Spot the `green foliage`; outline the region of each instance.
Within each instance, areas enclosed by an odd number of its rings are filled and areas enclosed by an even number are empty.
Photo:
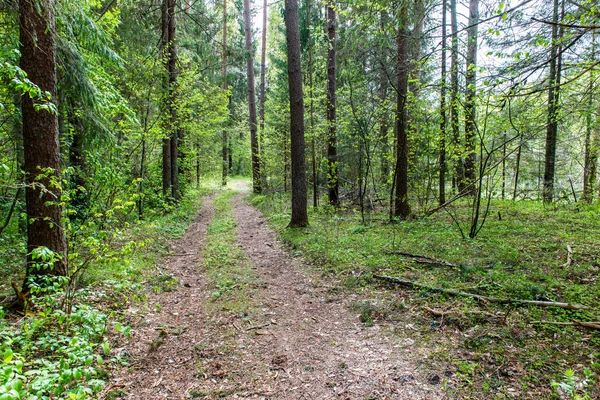
[[[0,377],[0,399],[41,399],[61,397],[72,399],[87,399],[101,390],[105,383],[100,377],[104,358],[97,353],[98,348],[106,345],[103,336],[106,331],[107,316],[101,312],[84,304],[77,305],[68,313],[56,307],[64,296],[63,286],[53,287],[46,285],[44,291],[36,291],[32,299],[34,306],[23,319],[16,323],[0,322],[0,337],[3,343],[0,350],[4,357],[3,373]]]
[[[583,369],[584,378],[582,379],[576,376],[574,371],[571,369],[566,369],[560,382],[553,381],[552,386],[556,391],[556,392],[562,399],[585,400],[590,400],[593,398],[588,394],[587,387],[594,384],[595,380],[595,375],[588,369]]]

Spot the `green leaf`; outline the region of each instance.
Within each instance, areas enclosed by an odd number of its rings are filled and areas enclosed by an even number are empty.
[[[5,351],[4,356],[4,361],[6,364],[10,363],[14,356],[13,350],[9,348]]]

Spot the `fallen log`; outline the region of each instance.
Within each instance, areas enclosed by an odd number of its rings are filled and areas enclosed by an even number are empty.
[[[420,289],[435,293],[442,293],[454,296],[463,297],[468,297],[486,303],[508,304],[531,305],[543,307],[554,307],[575,310],[587,310],[592,309],[588,306],[570,303],[566,303],[550,301],[525,300],[521,299],[505,299],[480,295],[461,291],[456,289],[448,289],[435,287],[418,283],[395,277],[377,275],[373,275],[374,278],[413,289]]]

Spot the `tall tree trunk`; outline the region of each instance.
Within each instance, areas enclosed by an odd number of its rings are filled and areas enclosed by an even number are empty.
[[[253,193],[261,193],[260,162],[257,129],[256,99],[255,92],[254,70],[252,36],[250,5],[250,0],[244,0],[244,18],[245,44],[247,55],[247,74],[248,88],[249,120],[250,128],[251,150],[252,175],[253,179]]]
[[[327,114],[328,130],[327,142],[328,146],[327,152],[328,168],[328,189],[329,203],[335,206],[339,206],[339,187],[337,157],[337,139],[336,100],[336,65],[337,61],[336,46],[336,12],[334,0],[329,0],[327,6],[328,53],[327,64],[327,105],[326,110]]]
[[[261,162],[261,184],[263,189],[266,189],[267,182],[266,177],[264,150],[265,120],[265,102],[266,80],[266,57],[267,35],[267,25],[268,5],[267,0],[264,0],[263,7],[263,21],[261,47],[261,65],[260,88],[260,127],[259,150],[263,156],[260,160]]]
[[[550,55],[550,63],[547,118],[547,125],[545,155],[544,177],[543,186],[543,203],[549,203],[553,202],[556,151],[557,131],[558,125],[557,121],[558,107],[560,74],[559,37],[559,30],[558,26],[559,16],[559,4],[558,0],[554,0],[551,50]]]
[[[521,133],[519,139],[519,144],[517,152],[515,170],[514,186],[513,195],[513,201],[516,200],[517,195],[518,185],[520,170],[521,156],[523,144],[523,133]]]
[[[600,126],[596,125],[594,131],[594,135],[592,141],[592,146],[590,154],[589,167],[588,184],[590,188],[591,192],[590,196],[593,197],[594,191],[597,189],[596,185],[598,165],[599,152],[600,148]],[[598,194],[600,195],[600,190]]]
[[[68,108],[68,120],[73,132],[71,143],[69,147],[69,165],[75,170],[71,179],[73,191],[72,199],[71,203],[76,212],[72,216],[73,218],[82,217],[89,205],[89,199],[88,192],[86,188],[86,178],[84,151],[84,127],[82,118],[78,114],[77,106],[72,101]]]
[[[175,104],[177,89],[177,63],[176,28],[176,0],[168,0],[168,16],[169,20],[168,27],[168,37],[169,41],[167,46],[168,50],[168,74],[169,80],[168,99],[167,103],[170,113],[170,127],[169,131],[170,137],[171,184],[171,197],[176,201],[180,199],[179,172],[178,164],[179,158],[179,134],[177,108]]]
[[[227,77],[227,0],[223,0],[223,34],[222,57],[222,71],[221,69],[222,87],[223,91],[227,92],[228,88]],[[228,134],[227,127],[224,127],[222,134],[222,184],[224,187],[227,183],[228,173]]]
[[[308,225],[307,204],[307,196],[305,162],[304,115],[301,62],[301,55],[298,16],[298,5],[297,0],[285,0],[285,16],[287,47],[288,73],[291,124],[290,125],[291,147],[292,183],[292,213],[289,227],[303,227]]]
[[[503,142],[502,163],[502,180],[501,193],[501,197],[504,201],[505,197],[506,185],[506,149],[507,143],[506,132],[503,136]]]
[[[311,28],[311,18],[312,4],[310,0],[307,0],[307,29],[309,37],[308,38],[308,52],[309,58],[308,62],[309,92],[309,112],[310,116],[311,150],[311,165],[312,173],[313,195],[313,207],[318,207],[318,184],[317,180],[316,157],[314,122],[314,100],[313,69],[313,52]]]
[[[476,78],[478,38],[479,4],[479,0],[470,0],[469,7],[469,26],[467,34],[467,48],[465,82],[466,86],[465,91],[465,144],[464,175],[463,188],[475,182],[476,176],[475,168],[476,148]],[[473,186],[473,194],[476,193]]]
[[[410,209],[408,199],[408,111],[407,106],[408,88],[408,84],[410,69],[410,65],[408,57],[409,51],[408,47],[409,33],[407,26],[408,22],[406,6],[400,8],[399,12],[397,40],[397,88],[398,92],[397,97],[396,123],[397,127],[396,150],[396,180],[395,185],[396,189],[394,203],[394,216],[405,219],[410,215]]]
[[[583,201],[589,204],[593,199],[594,182],[589,181],[593,170],[597,167],[592,164],[593,154],[598,151],[592,146],[592,139],[594,132],[593,104],[594,100],[593,96],[594,90],[594,74],[593,70],[589,72],[590,78],[588,89],[588,106],[586,112],[586,128],[584,156],[583,187],[583,193],[582,197]],[[596,38],[594,32],[592,38],[591,59],[595,60],[595,44]]]
[[[459,190],[462,190],[459,183],[463,181],[464,171],[463,173],[462,150],[459,129],[459,108],[460,106],[458,96],[459,91],[458,68],[458,55],[459,46],[458,37],[457,7],[456,0],[450,0],[451,24],[451,66],[450,77],[451,83],[450,92],[451,114],[451,125],[453,145],[453,149],[454,175],[453,180]]]
[[[168,60],[169,56],[169,4],[170,0],[163,0],[162,7],[162,22],[161,51],[160,57],[162,62],[165,63],[165,67],[167,71],[167,75],[163,81],[164,87],[164,92],[167,93],[166,109],[166,113],[170,115],[168,95],[169,91]],[[163,197],[171,197],[172,187],[171,156],[170,124],[168,121],[165,125],[164,137],[162,141],[162,181]]]
[[[387,50],[382,48],[379,56],[381,57],[379,75],[379,100],[381,105],[382,111],[381,119],[379,127],[379,139],[381,143],[381,181],[385,184],[387,184],[389,177],[389,164],[388,159],[389,145],[388,134],[389,126],[386,102],[388,93],[388,80],[386,71],[387,65]],[[381,32],[385,32],[388,16],[386,11],[382,9],[380,19],[380,26]]]
[[[446,200],[445,191],[446,158],[446,127],[447,123],[446,108],[446,82],[447,78],[446,65],[446,39],[447,33],[446,26],[447,22],[446,13],[447,0],[442,0],[442,36],[441,73],[440,98],[440,133],[439,156],[439,205],[444,204]]]
[[[22,110],[24,153],[24,168],[26,176],[26,210],[29,223],[27,228],[27,244],[28,258],[25,281],[23,285],[24,291],[29,292],[29,278],[35,279],[36,276],[52,274],[64,276],[68,275],[65,232],[63,228],[61,202],[61,191],[56,182],[60,180],[60,150],[57,114],[46,110],[35,110],[34,101],[27,95],[22,97]],[[56,98],[56,48],[54,36],[55,26],[53,0],[19,0],[20,24],[20,66],[27,74],[30,81],[35,84],[44,92],[50,93],[54,102]],[[31,252],[42,245],[56,253],[59,257],[52,267],[44,269],[34,268]]]

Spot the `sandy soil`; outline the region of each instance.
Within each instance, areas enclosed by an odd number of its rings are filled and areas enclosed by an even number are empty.
[[[238,241],[261,284],[254,289],[252,301],[257,313],[252,316],[252,326],[243,325],[242,316],[205,306],[209,300],[209,291],[201,266],[203,240],[214,211],[211,198],[206,199],[198,218],[183,238],[173,244],[173,255],[166,260],[164,269],[178,278],[176,291],[150,295],[145,310],[130,309],[129,313],[135,320],[133,338],[114,351],[129,358],[131,365],[115,372],[114,377],[103,393],[104,398],[112,391],[112,398],[137,399],[240,398],[279,399],[447,399],[439,385],[429,384],[426,371],[419,368],[419,353],[408,344],[393,336],[382,326],[364,327],[349,306],[350,299],[343,295],[332,295],[331,283],[312,276],[302,258],[293,257],[278,240],[259,212],[243,200],[244,192],[232,198],[233,213],[237,223]]]

